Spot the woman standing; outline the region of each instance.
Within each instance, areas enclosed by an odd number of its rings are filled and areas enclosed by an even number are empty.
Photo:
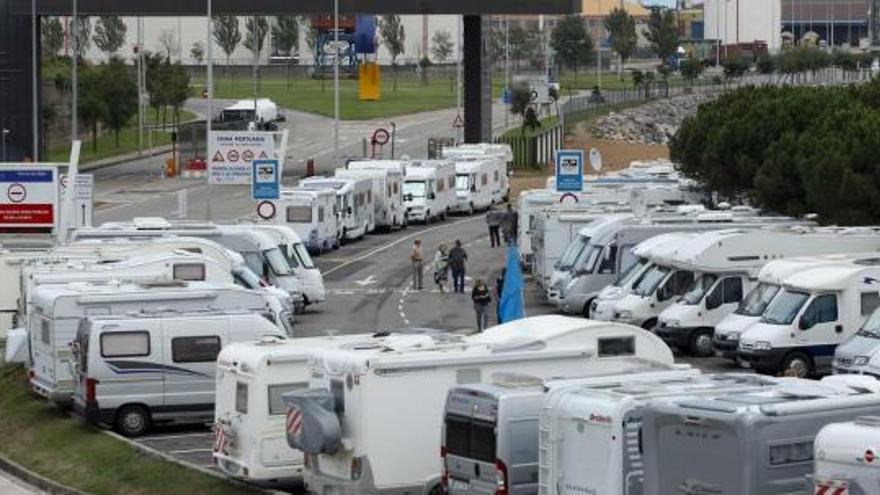
[[[488,325],[488,317],[487,310],[492,300],[490,290],[483,279],[476,279],[472,292],[472,298],[477,321],[477,331],[482,332]]]
[[[447,247],[443,244],[441,244],[438,249],[433,262],[434,268],[434,281],[441,293],[445,293],[444,284],[448,280],[449,260],[447,253]]]

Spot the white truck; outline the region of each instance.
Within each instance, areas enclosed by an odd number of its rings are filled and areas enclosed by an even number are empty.
[[[336,193],[336,210],[338,214],[342,240],[351,240],[360,239],[373,230],[375,226],[375,218],[372,194],[372,182],[369,178],[353,179],[348,179],[317,177],[310,177],[300,181],[298,187],[302,189],[333,189]]]
[[[479,159],[481,160],[454,161],[456,176],[455,190],[456,201],[451,210],[452,212],[463,213],[470,215],[477,211],[485,210],[496,202],[493,192],[494,186],[492,179],[494,173],[497,169],[497,162],[492,159]]]
[[[853,421],[829,424],[822,428],[816,436],[814,444],[814,469],[812,477],[812,485],[807,493],[814,494],[836,494],[865,495],[880,493],[880,464],[877,460],[877,451],[880,444],[880,416],[865,416],[857,418]]]
[[[242,121],[257,124],[262,124],[274,122],[278,120],[278,112],[277,105],[269,99],[265,98],[257,99],[242,99],[220,111],[220,120],[226,122],[235,122]]]
[[[352,167],[348,169],[337,169],[334,174],[338,178],[360,179],[367,178],[372,181],[372,200],[374,208],[375,227],[388,231],[401,228],[405,225],[406,219],[405,210],[403,204],[403,176],[399,171],[389,167]]]
[[[667,365],[673,364],[672,353],[660,340],[648,332],[629,326],[552,315],[527,318],[493,327],[479,334],[459,340],[439,339],[433,336],[407,336],[375,346],[359,346],[349,350],[315,351],[308,360],[311,376],[310,389],[283,395],[288,406],[288,442],[292,447],[303,451],[308,459],[305,480],[308,490],[318,493],[331,489],[340,493],[415,492],[440,480],[439,453],[444,403],[449,388],[455,385],[488,381],[493,373],[511,369],[540,378],[578,375],[606,361],[632,356]]]
[[[320,254],[339,247],[341,236],[336,204],[336,192],[331,189],[305,189],[296,187],[291,189],[281,189],[279,199],[274,201],[276,212],[274,221],[291,226],[297,233],[311,252]]]
[[[432,221],[445,219],[456,203],[456,187],[455,165],[451,162],[440,160],[420,160],[407,163],[403,189],[403,198],[407,213],[408,222],[419,222],[428,223]]]

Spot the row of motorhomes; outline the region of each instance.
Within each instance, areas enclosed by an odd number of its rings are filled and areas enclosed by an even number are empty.
[[[217,467],[232,477],[268,484],[302,476],[309,491],[316,493],[369,493],[540,494],[689,493],[764,494],[812,492],[814,487],[846,484],[852,493],[876,493],[880,469],[872,463],[880,415],[880,382],[868,376],[837,375],[818,380],[737,373],[704,374],[688,366],[675,363],[669,347],[653,333],[631,325],[552,315],[521,319],[469,336],[424,329],[286,341],[275,339],[229,345],[218,355],[213,457]]]
[[[445,219],[449,214],[458,213],[472,214],[508,200],[510,192],[508,165],[513,161],[509,145],[475,144],[443,149],[443,158],[436,160],[354,160],[328,177],[311,177],[301,180],[296,187],[282,189],[279,199],[273,202],[272,221],[292,227],[304,240],[310,251],[318,253],[337,248],[343,242],[357,239],[377,230],[388,231],[405,227],[412,222],[428,223]]]
[[[156,218],[137,218],[130,222],[107,223],[98,227],[77,229],[68,244],[41,248],[18,246],[10,240],[0,252],[0,271],[7,282],[0,292],[7,360],[27,363],[31,391],[64,408],[73,405],[92,421],[112,426],[130,436],[142,434],[154,423],[202,421],[213,417],[215,361],[221,348],[233,342],[252,341],[264,338],[287,339],[295,335],[295,315],[306,305],[324,301],[323,279],[298,236],[290,227],[268,224],[220,225],[190,222],[172,222]],[[85,407],[89,400],[101,402],[101,409]]]

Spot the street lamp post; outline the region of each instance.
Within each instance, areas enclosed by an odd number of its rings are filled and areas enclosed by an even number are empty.
[[[7,161],[7,156],[6,139],[7,135],[11,133],[12,132],[8,129],[4,128],[3,130],[2,128],[2,160],[3,162]]]
[[[207,41],[206,54],[207,58],[206,75],[207,108],[206,129],[206,150],[210,151],[213,115],[213,29],[212,6],[212,0],[207,0]],[[208,193],[206,197],[206,220],[212,221],[212,189],[210,163],[212,156],[206,151],[206,161],[208,162],[207,173],[207,183]]]
[[[339,69],[340,58],[339,33],[339,4],[338,0],[334,0],[334,49],[335,53],[334,62],[334,136],[333,159],[333,168],[339,166],[339,142],[340,120],[340,92]]]

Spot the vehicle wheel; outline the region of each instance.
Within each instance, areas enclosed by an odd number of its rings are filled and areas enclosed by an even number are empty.
[[[115,429],[121,434],[127,437],[137,437],[142,435],[149,430],[151,421],[149,412],[145,407],[137,405],[130,405],[121,407],[116,415]]]
[[[641,327],[646,330],[653,332],[655,327],[657,323],[657,319],[655,318],[651,318],[643,323]]]
[[[593,301],[594,300],[588,300],[584,305],[582,312],[583,317],[589,319],[591,316],[591,305]]]
[[[788,354],[783,361],[781,369],[783,375],[800,378],[809,378],[813,373],[813,364],[811,359],[806,355],[800,352],[793,352]]]
[[[690,344],[690,351],[692,355],[699,357],[709,357],[714,355],[714,348],[712,342],[712,333],[711,329],[702,328],[704,329],[698,329],[692,337]]]

